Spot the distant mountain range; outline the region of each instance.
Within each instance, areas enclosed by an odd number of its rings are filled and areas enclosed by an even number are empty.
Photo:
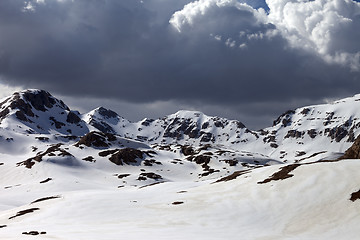
[[[219,117],[211,117],[196,111],[179,111],[174,114],[158,119],[150,119],[146,118],[138,122],[130,122],[111,110],[100,107],[93,110],[88,113],[82,114],[69,108],[62,100],[57,99],[47,92],[42,90],[26,90],[12,95],[0,102],[0,127],[5,130],[9,130],[21,134],[55,134],[80,137],[92,131],[114,134],[118,136],[151,145],[171,145],[178,144],[199,147],[205,145],[215,146],[236,151],[243,150],[261,154],[278,161],[298,161],[319,159],[343,153],[355,141],[355,137],[360,134],[360,95],[336,101],[330,104],[317,105],[304,107],[288,111],[278,117],[270,127],[256,131],[248,129],[244,124],[236,120],[230,120]]]

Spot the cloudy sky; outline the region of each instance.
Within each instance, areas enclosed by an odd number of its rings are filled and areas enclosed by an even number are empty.
[[[101,105],[115,110],[122,116],[134,121],[147,117],[158,118],[181,109],[198,110],[210,115],[216,115],[239,120],[249,127],[255,129],[271,125],[273,119],[286,110],[310,104],[322,103],[330,100],[360,93],[360,2],[351,0],[166,0],[0,0],[0,97],[19,89],[36,88],[44,89],[61,98],[71,107],[84,112]]]

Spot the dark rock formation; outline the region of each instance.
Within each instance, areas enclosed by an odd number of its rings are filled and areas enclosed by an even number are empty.
[[[360,136],[358,136],[352,146],[347,150],[345,152],[343,156],[338,159],[360,159]]]
[[[56,155],[64,157],[67,156],[73,157],[73,155],[63,149],[62,149],[59,147],[63,144],[59,143],[59,144],[53,145],[50,147],[44,152],[40,152],[34,157],[28,159],[24,161],[17,163],[17,166],[24,165],[25,165],[25,167],[30,169],[35,163],[36,162],[41,162],[43,157],[47,155],[50,156],[56,156],[55,152],[59,152],[60,153]]]
[[[211,157],[209,156],[203,155],[199,155],[195,157],[193,161],[200,165],[203,164],[207,165],[210,161]]]
[[[327,117],[326,117],[324,122],[323,123],[324,126],[326,126],[330,124],[331,123],[335,113],[333,112],[327,112],[326,115],[327,113]]]
[[[344,125],[340,125],[340,126],[335,127],[331,129],[330,128],[326,128],[325,130],[325,134],[327,133],[329,137],[337,142],[339,142],[348,135],[348,133],[347,129]]]
[[[59,106],[65,110],[70,110],[62,101],[57,100],[49,93],[45,91],[41,90],[29,90],[21,93],[14,93],[12,97],[7,99],[6,101],[12,101],[9,105],[10,109],[18,109],[16,116],[19,120],[29,122],[33,122],[27,117],[35,117],[33,109],[44,112],[53,107],[58,102]],[[0,118],[2,118],[8,114],[9,110],[5,108],[0,114]]]
[[[98,110],[99,114],[105,117],[110,118],[117,118],[118,116],[119,115],[115,112],[111,110],[103,108],[104,107],[100,107]]]
[[[147,166],[153,166],[154,164],[158,165],[162,165],[162,163],[158,161],[157,161],[154,159],[146,160],[148,159],[144,160],[144,165]]]
[[[154,119],[146,119],[148,118],[144,119],[145,120],[141,122],[141,125],[146,126],[150,126],[151,123],[154,122]]]
[[[209,126],[209,122],[204,122],[206,123],[203,123],[201,128],[204,129],[208,128]]]
[[[360,189],[359,191],[355,192],[352,193],[351,196],[350,200],[353,202],[359,199],[360,199]]]
[[[125,178],[131,175],[132,174],[119,174],[117,177],[120,179]]]
[[[116,136],[112,134],[108,133],[106,133],[93,131],[91,132],[90,132],[81,138],[75,145],[75,146],[80,147],[80,145],[84,145],[88,147],[100,147],[98,148],[105,147],[103,148],[109,147],[111,143],[109,142],[117,140],[116,139]]]
[[[0,111],[0,122],[5,118],[8,116],[9,112],[10,112],[8,108],[6,108],[2,111]],[[1,104],[0,106],[1,108]]]
[[[33,117],[35,116],[32,110],[32,106],[28,103],[27,103],[22,99],[21,98],[19,93],[15,93],[13,98],[10,104],[10,108],[13,109],[17,109],[21,111],[24,114],[28,116]]]
[[[44,201],[55,199],[60,198],[60,196],[49,196],[51,197],[46,197],[38,199],[30,203],[32,204]]]
[[[48,178],[42,181],[40,181],[40,184],[46,183],[53,180],[51,179],[53,178]]]
[[[76,124],[80,122],[81,120],[77,114],[72,111],[70,111],[67,116],[66,122],[67,121],[69,123]]]
[[[28,209],[17,212],[17,214],[13,216],[9,217],[10,220],[17,217],[30,213],[31,213],[33,212],[41,209],[37,208],[31,208],[29,209]]]
[[[301,138],[305,133],[306,132],[294,130],[289,130],[284,138]]]
[[[36,110],[43,111],[47,111],[46,107],[47,108],[52,108],[56,101],[51,95],[51,94],[43,90],[36,91],[32,91],[30,90],[23,93],[23,95],[24,99],[28,101]],[[70,110],[64,105],[66,104],[62,104],[62,107],[68,110]]]
[[[276,142],[276,136],[270,135],[266,137],[263,139],[264,144],[265,143]]]
[[[315,129],[311,129],[307,131],[307,133],[310,137],[311,138],[315,138],[317,135],[317,133]]]
[[[202,142],[207,142],[214,141],[214,137],[212,133],[209,133],[201,132],[201,136],[202,136],[200,140]]]
[[[17,111],[15,114],[15,115],[17,118],[18,119],[22,121],[27,122],[33,123],[33,121],[29,119],[29,118],[25,116],[24,112],[20,111]]]
[[[59,121],[58,121],[53,117],[49,117],[49,121],[50,120],[54,123],[51,123],[56,125],[54,126],[58,129],[59,129],[64,126],[65,126],[65,124]]]
[[[139,150],[131,148],[126,148],[118,150],[109,158],[109,160],[117,165],[132,164],[137,164],[137,160],[140,159],[140,160],[143,159],[143,152]]]
[[[295,115],[295,111],[293,110],[289,110],[287,111],[281,115],[273,122],[273,126],[278,125],[280,123],[282,123],[283,128],[284,127],[288,126],[291,122],[291,118],[294,113]]]
[[[240,171],[236,171],[233,173],[227,176],[220,179],[219,179],[215,182],[214,183],[224,182],[236,179],[238,177],[244,174],[246,174],[250,172],[250,170],[242,170]]]
[[[258,182],[258,184],[262,184],[267,183],[272,181],[276,181],[286,179],[294,176],[295,175],[289,173],[291,172],[296,169],[296,168],[300,166],[300,164],[292,164],[284,167],[280,168],[280,171],[277,172],[273,174],[273,175],[266,179],[262,181]]]
[[[93,158],[95,157],[89,156],[82,159],[82,160],[90,162],[94,162],[97,161]]]
[[[114,134],[115,132],[114,130],[110,125],[103,121],[97,121],[93,119],[89,122],[90,124],[91,125],[99,130],[104,133],[110,133]]]
[[[141,173],[138,178],[137,180],[142,181],[147,180],[147,178],[150,178],[155,180],[159,180],[163,179],[162,176],[151,172],[147,172],[149,173]]]
[[[195,153],[194,149],[190,146],[182,146],[181,149],[182,153],[186,156],[193,155]]]
[[[279,146],[279,145],[275,143],[272,143],[271,142],[270,147],[274,148],[278,148]]]
[[[43,231],[43,232],[34,231],[30,231],[28,232],[22,232],[22,234],[27,235],[31,235],[35,236],[40,234],[43,235],[47,233]]]
[[[304,115],[307,115],[310,111],[310,109],[308,108],[304,108],[300,113]]]

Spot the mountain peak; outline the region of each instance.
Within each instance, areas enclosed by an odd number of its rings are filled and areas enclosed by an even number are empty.
[[[93,111],[98,113],[102,116],[106,118],[117,118],[120,116],[117,113],[109,109],[107,109],[101,106],[97,108]]]
[[[199,111],[187,110],[180,110],[175,113],[169,116],[175,116],[179,118],[192,118],[196,117],[195,118],[203,116],[205,116],[205,114]]]
[[[70,110],[68,106],[63,101],[56,98],[46,91],[38,89],[29,89],[23,91],[17,92],[0,103],[0,123],[2,127],[7,127],[21,131],[25,131],[23,129],[29,133],[37,132],[38,133],[47,133],[51,130],[64,134],[75,134],[73,133],[82,134],[88,129],[81,120],[78,113]],[[9,122],[4,120],[9,119]]]
[[[35,89],[30,89],[19,92],[16,92],[11,96],[7,98],[4,102],[0,103],[0,110],[1,108],[0,116],[1,120],[7,117],[11,112],[15,112],[16,117],[20,120],[28,122],[32,121],[28,117],[33,117],[37,114],[34,113],[35,109],[37,111],[45,112],[52,108],[56,105],[60,108],[64,110],[71,111],[62,101],[55,98],[48,92],[43,90]]]
[[[107,133],[117,133],[114,129],[119,123],[122,127],[123,124],[127,124],[129,121],[120,116],[115,112],[109,109],[103,107],[99,107],[83,115],[83,120],[90,125],[96,129],[102,132]]]
[[[52,108],[57,102],[59,106],[65,110],[70,110],[68,106],[66,106],[62,100],[59,100],[54,97],[48,92],[44,90],[36,89],[29,89],[27,90],[22,91],[19,93],[14,93],[14,95],[18,95],[23,99],[32,105],[36,110],[43,111],[43,112],[48,110],[46,109]]]

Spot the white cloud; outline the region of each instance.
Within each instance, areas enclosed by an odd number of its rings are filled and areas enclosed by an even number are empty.
[[[34,12],[35,10],[35,8],[33,4],[31,3],[33,2],[28,1],[30,2],[25,2],[24,4],[26,5],[23,7],[23,11],[26,12]]]
[[[237,32],[239,38],[246,36],[248,41],[252,41],[276,36],[280,33],[288,42],[291,47],[309,52],[318,56],[328,63],[347,66],[356,71],[360,71],[360,3],[352,0],[265,0],[270,9],[268,16],[263,9],[254,9],[248,5],[235,0],[199,0],[188,4],[181,10],[174,13],[169,22],[174,27],[180,32],[196,27],[197,24],[202,24],[203,29],[209,26],[204,26],[204,22],[213,22],[216,18],[220,22],[227,18],[227,28],[228,32]],[[252,26],[260,26],[268,23],[274,25],[277,29],[261,29],[255,32],[250,32],[256,28],[247,29],[249,24],[236,23],[236,19],[246,15],[246,12],[253,16],[248,17],[249,21],[253,21]],[[234,15],[224,10],[230,8],[238,10],[238,15]],[[235,36],[215,33],[222,36],[226,39],[233,38],[235,41]],[[232,42],[225,40],[226,46],[233,46]],[[218,32],[224,31],[219,27]],[[246,19],[242,19],[239,21],[246,21]],[[219,14],[225,15],[227,16],[219,16]]]
[[[272,27],[266,25],[266,12],[262,9],[255,9],[245,3],[242,3],[236,0],[199,0],[185,5],[183,9],[174,13],[169,22],[179,33],[188,34],[192,37],[201,35],[201,32],[211,32],[210,36],[216,40],[223,43],[226,47],[233,48],[237,47],[242,48],[247,47],[247,42],[257,39],[262,39],[266,37],[271,38],[274,34],[268,34],[267,31],[273,31]],[[193,34],[189,33],[193,30]]]
[[[44,5],[49,0],[27,0],[29,1],[24,1],[24,6],[22,10],[24,12],[35,12],[38,5]],[[57,0],[55,1],[60,3],[64,2],[69,1],[74,1],[72,0]],[[51,0],[53,1],[55,0]]]
[[[239,48],[243,49],[247,47],[248,46],[244,43],[243,43],[239,45]]]
[[[314,52],[319,55],[326,61],[330,63],[336,63],[349,66],[354,70],[360,70],[359,56],[360,52],[360,35],[356,33],[360,30],[360,3],[350,0],[318,0],[314,1],[294,0],[266,0],[270,10],[268,17],[268,21],[273,24],[279,29],[281,33],[289,42],[292,47],[299,48]]]
[[[215,40],[219,41],[223,40],[222,39],[221,35],[216,35],[214,36]]]
[[[184,6],[182,10],[175,12],[172,16],[169,22],[174,27],[181,33],[183,27],[187,25],[193,25],[196,21],[199,16],[203,16],[214,9],[218,9],[226,7],[234,7],[239,10],[248,11],[256,15],[258,20],[260,21],[264,20],[265,12],[263,9],[256,10],[244,3],[241,3],[236,0],[197,0],[199,1],[192,2]]]
[[[254,8],[234,0],[201,0],[188,4],[191,0],[148,0],[141,4],[139,0],[43,0],[0,0],[0,77],[0,82],[32,88],[42,88],[57,94],[72,96],[77,105],[95,107],[98,99],[109,99],[109,106],[120,113],[148,116],[158,111],[156,115],[161,116],[179,110],[179,101],[188,105],[180,108],[190,108],[196,100],[198,106],[219,104],[219,115],[225,116],[227,107],[242,120],[242,114],[258,114],[249,122],[262,119],[263,109],[268,110],[265,104],[271,102],[276,107],[280,101],[288,106],[293,100],[299,106],[301,99],[319,100],[326,96],[353,95],[357,90],[360,75],[341,65],[358,67],[359,49],[359,18],[356,18],[357,5],[353,6],[349,1],[338,2],[338,12],[326,16],[324,6],[331,0],[301,1],[274,1],[270,14],[279,14],[279,18],[270,19],[264,10]],[[24,13],[20,11],[25,5],[23,1],[30,2],[36,11]],[[245,107],[253,102],[260,102],[259,108],[239,108],[230,104],[239,103]],[[308,3],[317,4],[311,12],[311,17],[306,17]],[[313,40],[311,29],[319,29],[316,36]],[[272,112],[287,110],[274,107]],[[96,99],[91,105],[87,98]],[[169,18],[174,29],[169,29]],[[158,104],[170,101],[175,104]],[[339,63],[330,66],[327,62]],[[302,3],[297,6],[288,3]],[[156,103],[152,108],[148,103]],[[254,0],[245,0],[250,4]],[[120,105],[117,101],[125,103]]]
[[[225,43],[225,45],[232,48],[235,47],[236,43],[236,41],[235,41],[230,38],[228,38]]]

